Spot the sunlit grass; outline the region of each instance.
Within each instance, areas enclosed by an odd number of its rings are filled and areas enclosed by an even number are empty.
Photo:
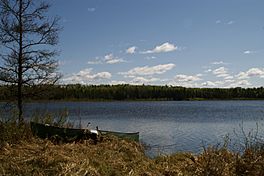
[[[124,140],[112,136],[106,137],[96,145],[89,140],[78,143],[66,143],[57,145],[47,140],[43,140],[33,137],[28,123],[18,125],[14,122],[1,122],[0,148],[0,175],[121,175],[199,175],[227,176],[238,175],[264,175],[264,151],[262,143],[257,143],[249,146],[241,153],[229,151],[227,145],[206,147],[201,154],[195,155],[191,153],[177,153],[170,155],[163,155],[151,159],[145,155],[143,146],[136,142]]]

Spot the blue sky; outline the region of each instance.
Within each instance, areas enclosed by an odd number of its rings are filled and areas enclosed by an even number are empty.
[[[64,28],[60,35],[60,42],[57,48],[62,52],[58,58],[60,64],[59,68],[63,75],[62,83],[101,84],[119,84],[123,83],[134,84],[168,85],[192,87],[258,87],[264,85],[264,15],[263,10],[264,0],[134,0],[50,0],[52,4],[49,14],[61,16],[61,23]]]

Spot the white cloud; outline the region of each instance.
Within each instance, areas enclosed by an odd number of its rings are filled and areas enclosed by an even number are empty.
[[[179,86],[188,87],[199,87],[199,84],[196,82],[202,80],[200,77],[203,75],[201,74],[191,75],[179,74],[175,76],[174,79],[169,82],[169,85]]]
[[[148,60],[155,59],[157,58],[155,56],[148,56],[144,58]]]
[[[88,11],[89,12],[94,12],[96,9],[92,7],[93,8],[89,8],[87,9]]]
[[[227,72],[227,71],[225,67],[220,67],[218,68],[214,70],[213,69],[213,74],[217,75],[222,74],[228,73]]]
[[[230,80],[235,78],[234,77],[230,75],[223,78],[226,80]]]
[[[225,77],[229,76],[227,68],[223,67],[220,67],[216,69],[211,72],[218,77]]]
[[[114,64],[124,62],[124,60],[117,59],[113,59],[111,60],[107,60],[106,63],[109,64]]]
[[[222,81],[206,81],[201,84],[202,87],[217,88],[222,88],[239,87],[247,87],[253,85],[247,80],[226,80]]]
[[[256,51],[246,50],[242,53],[247,54],[252,54],[256,53]]]
[[[249,77],[259,76],[260,77],[264,76],[264,69],[256,68],[252,68],[250,69],[245,73],[247,73]]]
[[[131,77],[134,79],[123,81],[125,80],[119,81],[111,81],[111,84],[115,85],[120,84],[125,84],[138,85],[147,84],[145,85],[152,84],[157,81],[164,81],[159,78],[155,78],[151,76],[145,76],[147,77],[141,76],[137,76],[139,77]]]
[[[94,60],[90,61],[89,61],[86,63],[92,65],[103,64],[102,60],[98,57],[97,56]]]
[[[234,76],[233,76],[228,73],[228,69],[224,67],[220,67],[218,68],[214,69],[216,70],[212,70],[212,73],[215,75],[217,76],[215,77],[222,78],[225,80],[225,83],[227,79],[228,80],[234,79]]]
[[[164,43],[160,45],[155,47],[154,49],[150,50],[148,50],[141,53],[143,54],[158,53],[169,52],[174,51],[178,49],[178,47],[173,44],[168,43],[170,42],[165,42],[167,43]]]
[[[228,21],[227,24],[230,25],[234,24],[234,21],[230,20],[232,21]]]
[[[200,76],[202,76],[200,74],[192,76],[193,75],[189,75],[179,74],[178,76],[177,74],[174,78],[176,82],[190,82],[197,81],[201,80]]]
[[[247,74],[244,72],[240,72],[236,75],[235,76],[236,78],[241,79],[248,79],[249,78]]]
[[[199,84],[195,82],[178,82],[172,81],[167,84],[169,85],[175,86],[188,87],[199,87]]]
[[[135,46],[131,46],[133,47],[129,47],[126,51],[126,53],[130,54],[134,54],[137,47]]]
[[[151,66],[136,67],[132,69],[127,72],[120,72],[119,74],[129,77],[134,77],[138,75],[147,75],[162,74],[170,70],[175,67],[175,64],[170,63],[168,64],[162,64],[150,67]]]
[[[238,80],[240,81],[235,81],[235,82],[229,85],[229,87],[247,87],[253,85],[247,80]]]
[[[223,23],[224,24],[231,25],[235,23],[235,21],[231,20],[230,21],[224,22]],[[216,20],[215,22],[216,24],[220,24],[223,22],[220,20]]]
[[[149,77],[151,78],[139,77],[135,77],[134,79],[130,81],[130,84],[142,85],[143,84],[150,84],[151,83],[160,80],[157,78],[153,78]]]
[[[95,61],[88,61],[87,64],[91,65],[95,65],[102,64],[102,62],[98,60],[93,60]]]
[[[247,50],[243,52],[245,53],[243,54],[250,54],[252,52],[248,50]]]
[[[70,84],[80,83],[81,84],[90,84],[95,83],[95,81],[106,79],[110,79],[112,77],[111,73],[107,72],[92,73],[93,68],[88,68],[83,70],[82,70],[77,73],[73,73],[73,74],[63,79],[62,80],[63,83]]]
[[[122,58],[115,57],[112,53],[105,55],[104,60],[107,64],[114,64],[118,63],[125,62]]]
[[[213,65],[227,65],[228,63],[221,61],[216,61],[211,63]]]
[[[96,57],[94,60],[86,62],[91,65],[100,64],[105,64],[103,63],[110,64],[115,64],[125,62],[127,62],[123,59],[115,56],[111,53],[106,55],[102,58]]]
[[[241,80],[242,79],[248,79],[252,77],[257,77],[264,78],[264,68],[250,68],[248,71],[244,72],[239,72],[235,77]]]
[[[208,73],[213,71],[213,70],[209,68],[210,69],[208,69],[203,72]]]
[[[215,87],[218,85],[214,82],[210,81],[205,81],[207,82],[203,82],[201,85],[204,87]]]
[[[112,80],[110,84],[114,85],[125,84],[129,84],[125,81],[120,81]]]
[[[238,87],[248,87],[256,85],[257,84],[252,84],[250,78],[257,78],[261,79],[264,78],[264,68],[251,68],[246,71],[242,71],[237,74],[233,75],[231,75],[228,73],[228,69],[224,67],[220,67],[216,69],[211,72],[215,75],[217,76],[215,77],[222,78],[222,80],[212,81],[206,81],[201,84],[201,86],[206,87],[219,87],[223,88]]]
[[[229,80],[217,81],[206,81],[201,84],[202,87],[215,88],[226,88],[230,87],[230,84],[236,82],[233,80],[227,79]]]

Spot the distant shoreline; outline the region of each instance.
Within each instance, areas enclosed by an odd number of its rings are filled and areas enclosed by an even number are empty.
[[[131,99],[124,100],[120,100],[98,99],[70,99],[52,100],[31,100],[25,100],[24,103],[34,103],[57,102],[173,102],[192,101],[230,101],[264,101],[264,99],[254,99],[250,98],[232,99],[205,99],[193,98],[195,99],[178,100],[174,100],[156,99],[139,99],[135,100]],[[0,103],[16,103],[16,100],[10,100],[6,101],[4,100],[0,100]]]
[[[23,98],[26,101],[87,101],[91,102],[106,101],[197,101],[220,100],[264,100],[264,87],[252,88],[243,88],[239,87],[233,88],[189,88],[173,86],[162,86],[140,85],[82,85],[76,84],[74,85],[50,85],[35,87],[24,87],[25,95]],[[17,99],[16,94],[16,88],[8,85],[2,86],[0,84],[0,101],[14,101]],[[28,92],[29,96],[26,96]]]

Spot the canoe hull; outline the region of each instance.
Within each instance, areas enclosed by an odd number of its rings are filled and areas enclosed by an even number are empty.
[[[58,138],[66,142],[70,142],[79,140],[91,138],[92,139],[97,140],[98,136],[94,133],[92,133],[84,129],[64,128],[47,125],[33,122],[30,122],[32,134],[44,139],[47,138]],[[105,135],[111,135],[119,137],[119,138],[126,139],[139,142],[139,132],[131,133],[118,132],[114,131],[98,130],[99,134],[100,135],[104,136]]]
[[[79,140],[85,137],[85,133],[84,129],[80,129],[64,128],[52,126],[47,125],[33,122],[31,122],[31,130],[33,134],[43,139],[47,138],[51,139],[52,138],[57,138],[62,140],[66,142],[70,142],[74,141]]]

